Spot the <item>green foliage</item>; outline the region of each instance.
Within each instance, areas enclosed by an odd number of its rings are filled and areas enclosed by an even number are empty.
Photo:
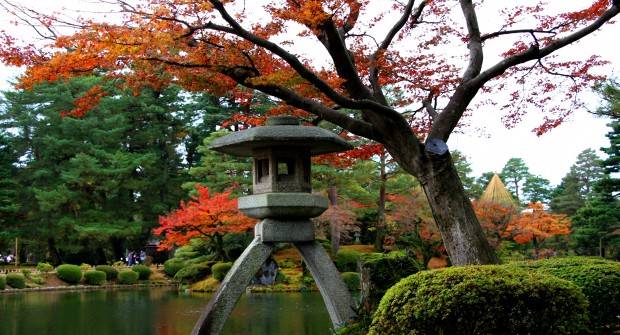
[[[29,278],[32,272],[30,269],[22,269],[21,272],[26,278]]]
[[[229,260],[234,260],[238,258],[243,252],[253,239],[254,237],[252,233],[230,233],[223,236],[223,250]]]
[[[408,251],[394,251],[387,254],[376,253],[364,254],[361,255],[362,261],[362,267],[368,274],[368,279],[372,288],[370,289],[376,291],[381,294],[402,279],[412,274],[419,272],[423,267],[421,263],[417,259],[416,255]]]
[[[151,269],[148,266],[144,265],[138,264],[133,266],[132,265],[132,270],[138,273],[139,273],[139,279],[142,280],[147,280],[150,276],[152,273]]]
[[[54,268],[51,264],[47,263],[38,263],[36,268],[39,272],[46,273],[50,272],[54,270]]]
[[[89,270],[85,272],[84,273],[84,280],[86,285],[101,286],[105,284],[106,282],[107,273],[102,271],[94,270]]]
[[[405,279],[387,291],[376,312],[369,334],[465,334],[474,335],[487,334],[491,335],[512,334],[577,334],[584,330],[587,323],[587,302],[584,295],[574,283],[554,277],[535,272],[530,272],[513,267],[491,266],[467,266],[420,272]]]
[[[96,266],[95,270],[104,272],[106,275],[106,280],[110,281],[111,280],[115,280],[118,276],[118,270],[112,266],[106,265],[99,265],[97,266]]]
[[[83,263],[79,266],[82,271],[84,271],[88,270],[92,268],[92,265],[85,263]]]
[[[184,267],[184,263],[181,259],[173,258],[164,262],[164,273],[168,276],[173,277]]]
[[[5,276],[6,284],[9,286],[16,289],[23,289],[26,287],[24,275],[17,273],[10,273]]]
[[[359,273],[355,272],[345,272],[341,274],[341,278],[342,278],[349,291],[359,291],[360,289],[360,277]]]
[[[223,280],[226,275],[228,272],[232,267],[232,263],[228,262],[227,263],[221,262],[214,264],[211,269],[212,275],[213,273],[213,278],[219,281]]]
[[[5,290],[6,288],[7,283],[6,282],[6,277],[4,275],[0,275],[0,290]]]
[[[178,280],[183,283],[193,283],[201,280],[211,274],[211,266],[214,265],[212,262],[202,262],[204,263],[192,264],[187,266],[183,268],[175,274],[174,278]]]
[[[82,278],[82,271],[80,267],[76,265],[68,264],[61,264],[56,270],[59,278],[64,281],[70,284],[75,284],[79,283]]]
[[[139,273],[132,270],[124,270],[119,272],[118,276],[119,280],[119,283],[125,285],[132,285],[136,284],[138,280],[140,275]]]
[[[336,266],[340,272],[352,272],[357,271],[357,267],[358,259],[360,255],[356,250],[348,249],[340,249],[336,254]]]
[[[581,288],[589,302],[590,328],[595,334],[616,332],[620,330],[620,287],[620,264],[615,262],[596,257],[569,257],[565,258],[555,258],[530,262],[511,263],[512,266],[535,269],[539,272],[552,275],[572,282]]]

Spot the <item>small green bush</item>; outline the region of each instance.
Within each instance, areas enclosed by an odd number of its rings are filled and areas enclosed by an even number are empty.
[[[138,273],[139,273],[139,279],[142,280],[147,280],[150,276],[152,272],[150,268],[149,267],[145,265],[138,264],[133,266],[132,265],[132,270]]]
[[[123,261],[122,261],[118,260],[120,261],[116,261],[111,265],[119,267],[126,266],[127,264]]]
[[[352,272],[357,271],[357,267],[358,259],[360,255],[356,250],[348,249],[340,249],[336,254],[336,266],[340,272]]]
[[[211,266],[210,262],[204,262],[202,263],[189,265],[177,272],[174,278],[184,283],[193,283],[201,280],[211,274]]]
[[[173,258],[164,262],[164,272],[167,276],[174,277],[178,271],[180,271],[184,266],[183,262],[181,259]]]
[[[345,272],[341,274],[341,276],[349,291],[359,291],[360,289],[360,278],[359,273],[355,272]]]
[[[56,270],[59,278],[64,281],[70,284],[77,284],[81,281],[82,277],[82,271],[80,267],[76,265],[70,264],[61,264]]]
[[[414,253],[405,251],[394,251],[387,254],[375,253],[361,254],[362,263],[361,280],[365,282],[370,288],[370,297],[364,297],[368,300],[365,302],[374,308],[379,302],[387,290],[401,280],[423,269],[423,264],[418,261],[418,259]]]
[[[139,273],[132,270],[124,270],[119,272],[118,276],[119,280],[119,283],[125,285],[132,285],[136,284],[139,278]]]
[[[48,273],[54,270],[54,268],[51,264],[47,263],[38,263],[36,268],[37,268],[38,271],[44,273]]]
[[[92,265],[86,263],[82,263],[79,267],[80,267],[80,269],[84,271],[88,270],[92,268]]]
[[[609,333],[620,330],[620,275],[620,263],[606,260],[599,257],[567,257],[565,258],[554,258],[529,262],[517,262],[506,265],[532,269],[570,281],[579,286],[589,302],[590,321],[591,323],[589,327],[594,334]]]
[[[101,286],[105,284],[107,275],[106,272],[95,270],[89,270],[85,272],[84,273],[84,280],[86,285]]]
[[[118,276],[118,270],[112,266],[106,265],[100,265],[96,266],[95,270],[104,272],[106,275],[106,280],[108,281],[115,280]]]
[[[5,290],[6,288],[6,277],[2,275],[0,275],[0,290]]]
[[[540,273],[522,270],[514,267],[486,266],[455,267],[438,270],[424,271],[406,278],[387,291],[375,314],[368,335],[385,334],[459,334],[482,335],[524,334],[576,334],[582,332],[587,324],[587,301],[579,288],[571,282]]]
[[[201,256],[183,261],[183,265],[186,266],[203,263],[211,260],[209,256],[203,256],[205,255]]]
[[[46,279],[42,277],[36,276],[32,276],[31,279],[35,284],[40,285],[44,284],[46,281]]]
[[[11,287],[17,289],[23,289],[26,287],[24,275],[19,273],[10,273],[6,275],[6,284]]]
[[[223,280],[226,275],[228,272],[232,267],[232,263],[225,263],[221,262],[213,265],[211,269],[212,275],[213,273],[213,278],[219,281]]]

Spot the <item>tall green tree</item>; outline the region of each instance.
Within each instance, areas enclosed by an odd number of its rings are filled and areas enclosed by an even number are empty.
[[[179,98],[179,89],[172,88],[156,91],[146,87],[137,96],[130,91],[116,91],[113,96],[101,99],[88,115],[80,118],[62,117],[76,107],[74,102],[95,87],[106,83],[95,76],[42,84],[29,91],[21,90],[4,93],[2,116],[4,127],[11,130],[13,144],[21,159],[16,179],[20,187],[17,197],[24,217],[19,227],[21,240],[29,241],[31,250],[48,250],[56,264],[68,257],[77,257],[81,254],[96,255],[84,261],[103,262],[108,254],[116,258],[123,256],[123,247],[141,247],[150,236],[151,228],[155,226],[159,214],[176,206],[182,194],[180,187],[183,171],[180,154],[176,146],[180,141],[178,134],[185,125],[182,119],[175,119],[175,104]]]
[[[530,174],[529,169],[525,162],[522,158],[510,158],[503,168],[499,175],[504,182],[507,188],[515,195],[516,198],[520,203],[523,199],[523,185]]]
[[[541,202],[546,203],[551,199],[552,193],[551,185],[549,180],[540,176],[531,174],[526,177],[524,185],[522,190],[523,194],[523,198],[530,202],[536,203],[537,202]]]
[[[6,250],[15,236],[14,227],[19,220],[18,216],[19,210],[19,205],[16,198],[17,192],[19,187],[15,180],[17,169],[18,158],[11,145],[9,135],[0,130],[0,250]]]

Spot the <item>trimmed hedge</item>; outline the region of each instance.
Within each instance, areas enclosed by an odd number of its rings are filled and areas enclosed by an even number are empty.
[[[359,291],[360,289],[360,284],[361,282],[359,273],[355,272],[345,272],[341,274],[341,278],[342,278],[349,291]]]
[[[374,316],[369,335],[386,334],[468,334],[472,335],[533,334],[576,334],[584,331],[587,326],[587,300],[579,288],[571,282],[537,272],[529,272],[518,268],[486,265],[482,266],[455,267],[438,270],[424,271],[406,278],[387,291]]]
[[[82,277],[82,271],[80,267],[76,265],[70,264],[61,264],[56,270],[59,278],[64,281],[70,284],[77,284],[81,281]]]
[[[187,283],[193,283],[199,281],[203,279],[212,273],[211,270],[211,266],[212,266],[211,262],[204,262],[202,263],[189,265],[177,272],[174,278],[182,282]]]
[[[212,275],[213,273],[213,278],[219,281],[222,281],[228,272],[232,267],[232,263],[225,263],[221,262],[213,265],[211,269]]]
[[[125,285],[133,285],[137,283],[140,274],[139,273],[132,270],[124,270],[119,272],[118,276],[119,280],[119,283]]]
[[[36,269],[40,272],[46,273],[50,272],[54,270],[54,266],[48,263],[38,263]]]
[[[383,292],[397,283],[401,280],[409,276],[422,270],[423,266],[418,260],[417,256],[413,253],[408,251],[393,251],[387,254],[376,253],[362,254],[362,269],[368,273],[368,278],[373,290]]]
[[[89,270],[85,272],[84,273],[84,280],[86,285],[101,286],[105,284],[107,275],[106,272],[95,270]]]
[[[106,265],[100,265],[96,266],[95,270],[104,272],[106,275],[106,280],[108,281],[115,280],[118,276],[118,270],[112,266]]]
[[[6,288],[6,280],[5,276],[1,275],[0,276],[0,290],[5,290]]]
[[[145,265],[138,264],[133,266],[132,265],[132,270],[138,273],[139,273],[139,279],[142,280],[148,280],[152,272],[150,268],[149,267]]]
[[[336,265],[337,269],[341,272],[356,272],[357,268],[358,258],[360,257],[360,253],[358,251],[351,249],[340,249],[336,254]]]
[[[25,277],[23,274],[17,273],[10,273],[5,276],[6,284],[9,286],[16,289],[24,289],[26,286],[25,281]]]
[[[590,324],[589,328],[593,334],[610,333],[620,330],[620,294],[620,263],[609,261],[599,257],[568,257],[566,258],[554,258],[529,262],[517,262],[506,265],[530,269],[534,269],[540,272],[558,277],[572,282],[581,288],[589,302]]]
[[[164,262],[164,272],[167,276],[174,277],[178,271],[180,271],[184,266],[184,264],[182,260],[176,258],[172,258]]]

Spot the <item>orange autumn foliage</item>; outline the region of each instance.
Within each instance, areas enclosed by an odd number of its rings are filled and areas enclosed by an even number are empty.
[[[230,199],[231,190],[221,193],[210,193],[207,187],[197,185],[198,195],[187,202],[182,201],[179,209],[166,216],[160,216],[159,220],[160,226],[153,231],[157,235],[162,235],[166,238],[160,243],[159,250],[169,250],[175,247],[189,244],[192,238],[211,238],[217,234],[221,235],[244,232],[251,230],[257,221],[242,214],[237,207],[237,199]]]
[[[534,243],[536,249],[539,243],[548,238],[559,235],[567,235],[571,232],[570,228],[571,222],[565,214],[550,214],[545,211],[541,203],[529,203],[528,210],[515,217],[508,225],[505,231],[511,235],[515,242],[522,244],[530,242]]]
[[[515,217],[519,215],[518,208],[511,206],[507,206],[494,202],[485,201],[483,202],[474,202],[473,205],[476,215],[480,221],[482,227],[488,234],[490,243],[494,248],[498,247],[502,240],[507,238],[511,235],[507,230],[511,221]]]

